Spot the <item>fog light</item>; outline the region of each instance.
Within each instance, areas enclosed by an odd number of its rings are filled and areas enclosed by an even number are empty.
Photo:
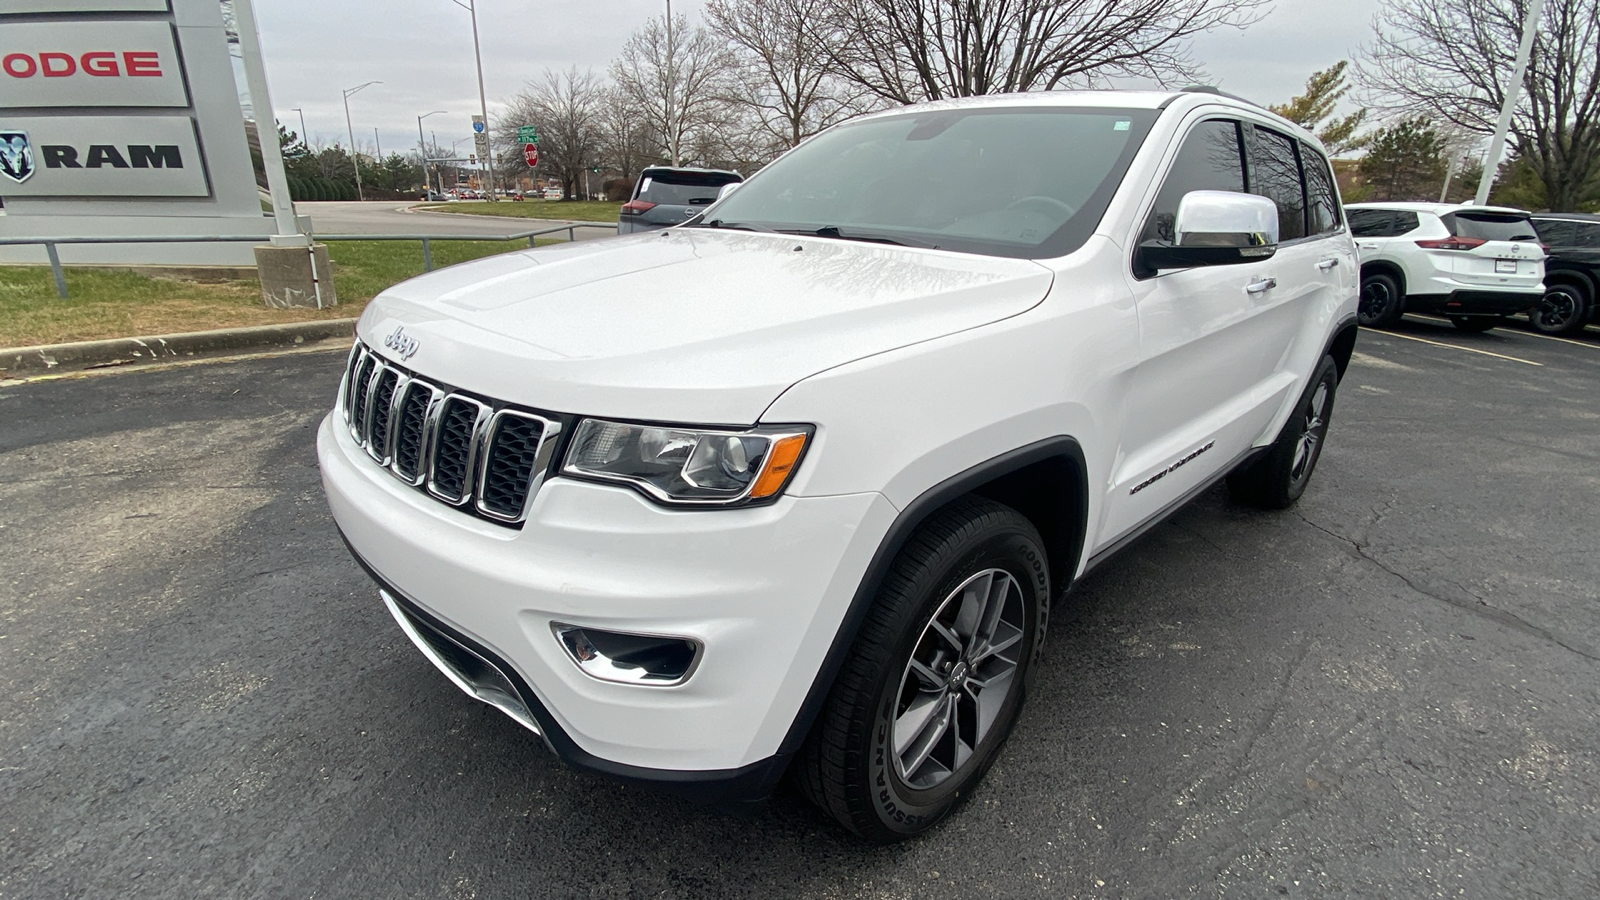
[[[698,661],[703,645],[691,639],[621,633],[552,622],[552,629],[569,656],[584,673],[602,681],[653,686],[672,686],[686,682]]]

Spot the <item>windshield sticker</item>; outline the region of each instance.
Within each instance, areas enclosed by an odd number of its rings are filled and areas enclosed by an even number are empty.
[[[1131,124],[1131,120],[1119,120],[1114,123],[1114,131],[1119,132],[1125,132],[1130,130]]]
[[[639,192],[642,194],[649,189],[654,179],[646,177],[639,188]]]

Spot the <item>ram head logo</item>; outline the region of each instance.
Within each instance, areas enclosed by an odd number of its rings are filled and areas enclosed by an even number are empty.
[[[33,153],[26,132],[18,131],[0,131],[0,174],[19,184],[24,182],[35,172],[35,163]]]

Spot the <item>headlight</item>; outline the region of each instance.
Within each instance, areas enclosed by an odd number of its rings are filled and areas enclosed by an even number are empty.
[[[763,427],[742,431],[621,423],[590,419],[580,422],[565,457],[563,473],[577,477],[627,484],[668,505],[711,506],[745,505],[775,499],[785,487],[798,464],[812,432],[806,426]]]

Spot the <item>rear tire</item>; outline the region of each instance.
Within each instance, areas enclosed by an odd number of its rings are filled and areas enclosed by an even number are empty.
[[[995,758],[1021,710],[1025,684],[1046,624],[1050,580],[1042,541],[1032,524],[1014,509],[980,498],[965,498],[936,513],[920,527],[892,565],[796,762],[794,776],[802,793],[851,831],[874,842],[887,843],[916,836],[939,822],[977,785]]]
[[[1236,502],[1268,509],[1284,509],[1296,502],[1303,493],[1318,461],[1331,419],[1338,379],[1338,366],[1332,356],[1325,356],[1270,451],[1251,465],[1231,473],[1227,478],[1228,489]]]
[[[1589,316],[1590,304],[1582,289],[1570,284],[1556,284],[1547,287],[1544,297],[1529,313],[1529,323],[1534,331],[1548,335],[1564,335],[1574,333],[1583,329]]]
[[[1375,328],[1387,328],[1399,321],[1403,313],[1403,295],[1395,278],[1385,273],[1377,272],[1364,275],[1362,279],[1358,309],[1358,321],[1360,325]]]
[[[1498,316],[1451,316],[1451,321],[1457,329],[1469,333],[1484,333],[1503,323],[1504,319]]]

